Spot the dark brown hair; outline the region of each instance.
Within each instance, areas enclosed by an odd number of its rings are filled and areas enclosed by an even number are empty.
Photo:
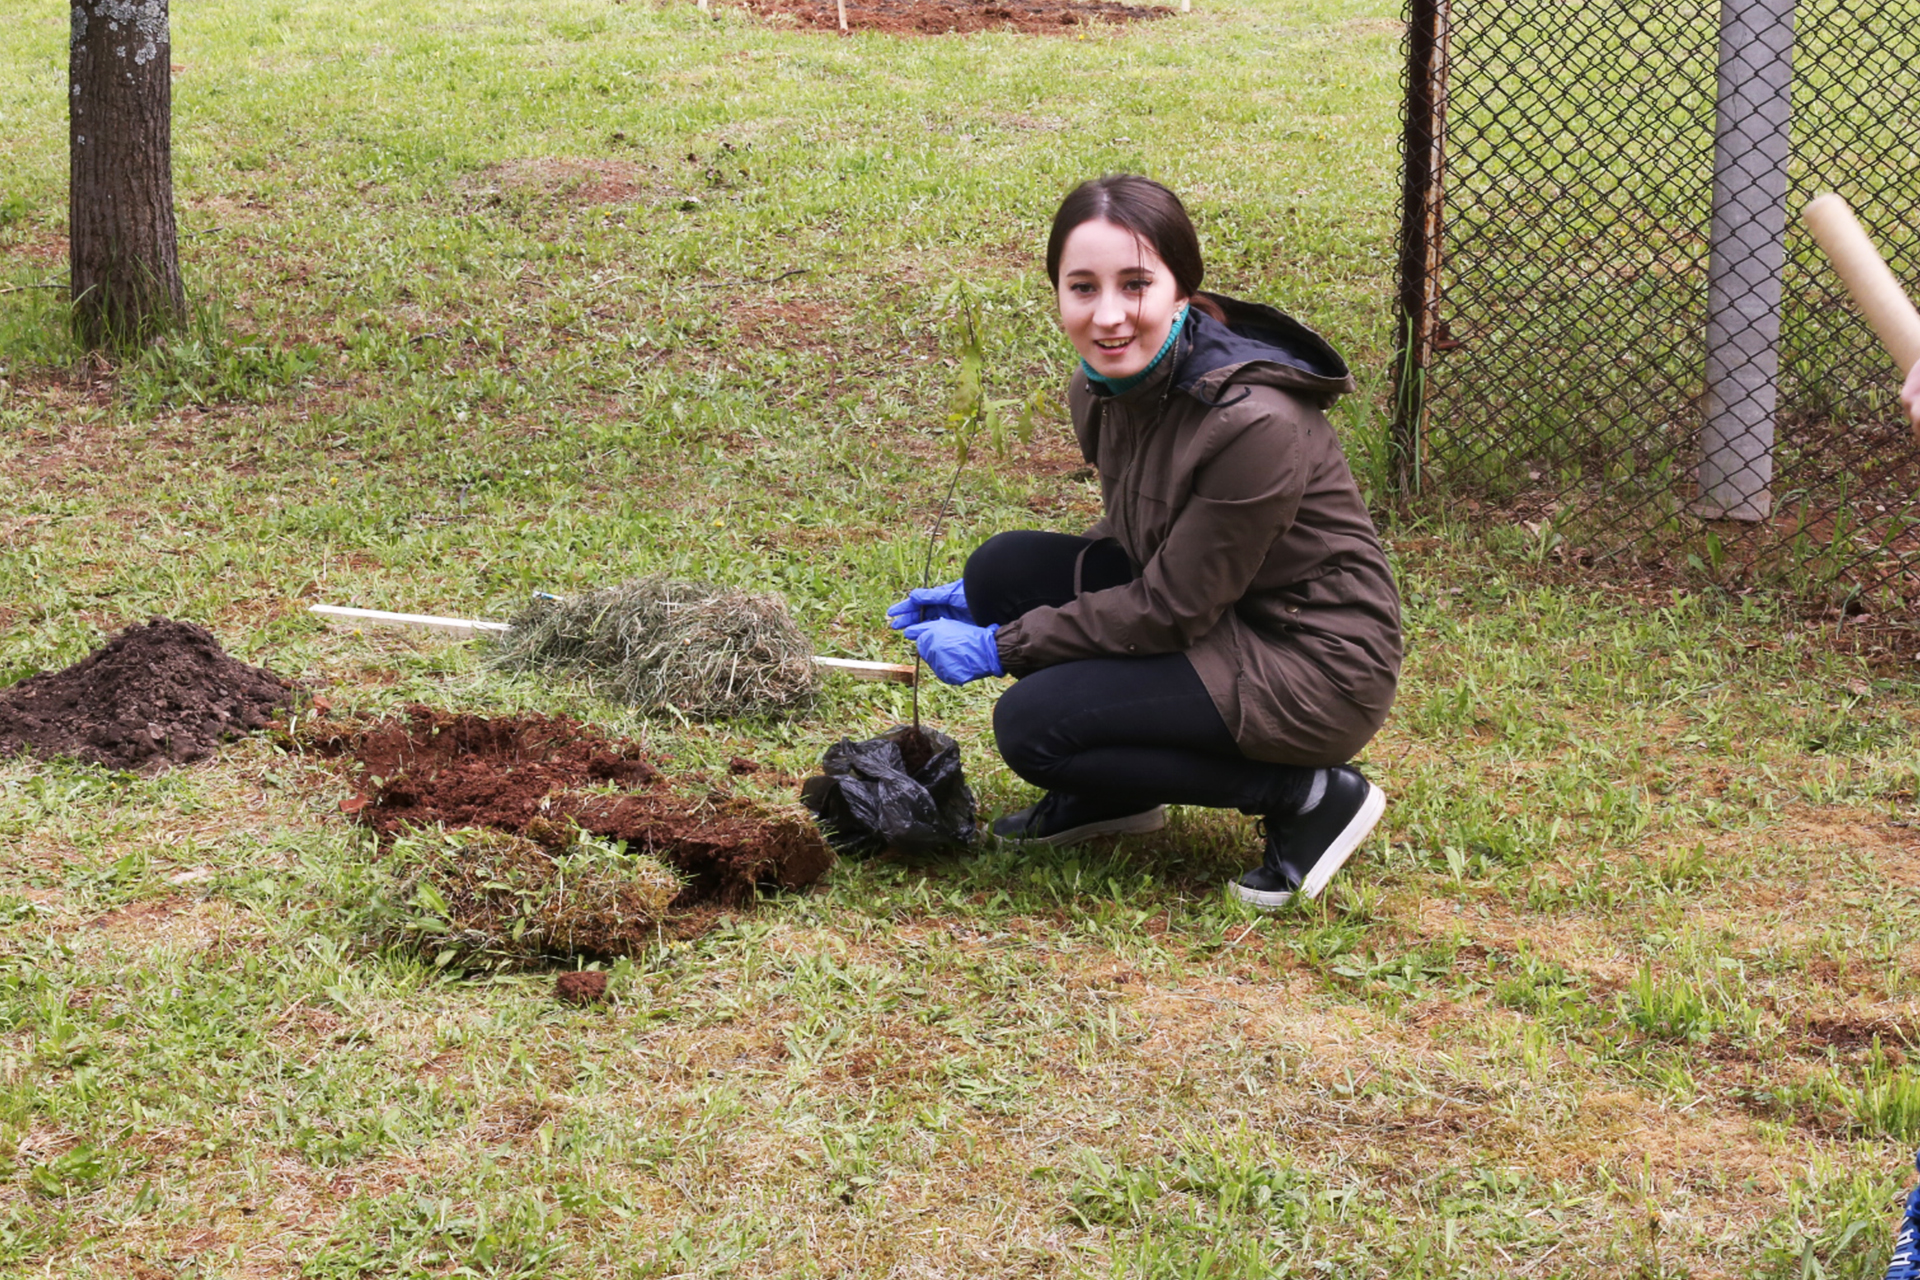
[[[1046,268],[1051,283],[1058,289],[1060,262],[1065,243],[1072,231],[1086,222],[1104,219],[1134,234],[1161,258],[1173,275],[1180,292],[1191,300],[1191,304],[1220,320],[1225,317],[1215,302],[1198,294],[1205,269],[1195,229],[1179,197],[1162,184],[1138,175],[1114,174],[1081,183],[1066,196],[1053,219],[1046,251]]]

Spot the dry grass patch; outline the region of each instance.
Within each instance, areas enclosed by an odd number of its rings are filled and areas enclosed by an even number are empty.
[[[582,205],[619,204],[668,193],[652,166],[603,157],[549,157],[518,158],[493,165],[459,186],[463,194],[482,199],[509,193]]]

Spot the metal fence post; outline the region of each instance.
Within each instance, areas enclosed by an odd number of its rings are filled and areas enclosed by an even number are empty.
[[[1784,265],[1795,0],[1722,0],[1718,53],[1718,75],[1708,297],[1705,401],[1695,514],[1708,517],[1762,522],[1771,516],[1775,418],[1777,406],[1782,273]]]
[[[1398,340],[1394,371],[1395,406],[1392,425],[1393,483],[1402,499],[1419,491],[1424,450],[1425,374],[1437,319],[1442,223],[1442,194],[1445,160],[1445,122],[1450,0],[1408,0],[1407,85],[1403,140],[1403,189],[1397,312]]]

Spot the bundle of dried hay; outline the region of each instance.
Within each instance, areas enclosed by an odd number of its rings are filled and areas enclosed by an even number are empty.
[[[382,864],[389,883],[372,895],[369,935],[373,945],[416,945],[439,966],[466,969],[508,969],[537,965],[559,956],[616,956],[636,954],[653,942],[683,884],[677,874],[656,860],[586,836],[555,854],[529,838],[483,828],[461,829],[417,828],[395,840]]]
[[[691,719],[789,712],[810,703],[819,686],[810,645],[777,596],[752,594],[704,583],[652,576],[567,599],[539,598],[512,619],[494,661],[504,669],[522,671],[559,667],[580,673],[596,688],[646,710],[671,709]]]

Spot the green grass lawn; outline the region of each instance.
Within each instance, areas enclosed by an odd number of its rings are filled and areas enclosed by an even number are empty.
[[[615,967],[610,1006],[562,1007],[541,976],[473,982],[358,945],[371,848],[347,828],[331,775],[258,739],[159,779],[21,762],[0,766],[0,1274],[30,1276],[1878,1276],[1920,1121],[1915,695],[1760,602],[1550,584],[1529,566],[1545,549],[1522,529],[1478,545],[1441,526],[1391,530],[1412,645],[1398,711],[1364,761],[1392,798],[1382,830],[1322,905],[1264,919],[1221,892],[1258,846],[1246,819],[1186,810],[1160,835],[1048,855],[866,861]],[[504,618],[536,590],[568,592],[661,571],[780,591],[824,653],[903,659],[878,613],[914,581],[953,452],[946,421],[964,307],[984,315],[992,396],[1060,387],[1071,365],[1036,261],[1050,211],[1073,181],[1114,168],[1154,173],[1190,197],[1219,289],[1276,302],[1325,330],[1361,370],[1364,391],[1336,413],[1365,486],[1377,487],[1396,190],[1397,5],[1263,0],[1074,37],[840,38],[764,28],[724,4],[335,0],[295,6],[185,0],[174,11],[175,176],[193,332],[112,372],[67,349],[55,290],[0,292],[0,681],[72,662],[118,627],[161,613],[210,625],[228,647],[369,716],[413,699],[472,711],[565,710],[646,739],[676,773],[721,776],[734,754],[771,765],[738,785],[781,800],[835,738],[881,730],[906,712],[900,689],[845,683],[793,723],[649,723],[566,685],[500,678],[461,646],[316,626],[311,602]],[[0,289],[63,278],[65,18],[53,7],[0,3]],[[1055,397],[1031,443],[972,462],[935,567],[948,575],[976,540],[1004,527],[1082,528],[1096,508]],[[990,812],[1029,798],[992,754],[987,684],[927,694],[928,719],[957,736]]]

